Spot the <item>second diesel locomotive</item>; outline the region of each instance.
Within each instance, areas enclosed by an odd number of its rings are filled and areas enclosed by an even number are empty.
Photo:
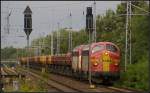
[[[27,59],[29,60],[29,64],[31,68],[40,70],[44,68],[46,71],[51,72],[58,73],[66,75],[69,75],[74,77],[85,78],[87,79],[88,74],[90,68],[93,79],[94,78],[100,79],[104,81],[109,80],[115,80],[119,79],[120,65],[119,67],[120,61],[120,51],[118,47],[114,44],[110,42],[96,42],[98,43],[93,43],[89,45],[81,45],[74,48],[71,53],[66,54],[62,55],[55,55],[51,56],[51,55],[42,56],[28,57],[24,58],[20,58],[20,61],[22,65],[26,65],[27,63]]]

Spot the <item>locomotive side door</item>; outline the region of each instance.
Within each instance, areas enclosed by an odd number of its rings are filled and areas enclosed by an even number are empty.
[[[78,68],[78,64],[79,58],[78,59],[79,53],[78,51],[73,51],[72,54],[72,68],[74,71],[75,72],[76,72]]]
[[[82,71],[87,72],[88,70],[89,65],[88,67],[89,63],[89,46],[87,44],[84,48],[83,46],[82,54],[81,52],[82,57],[81,61],[82,59]]]

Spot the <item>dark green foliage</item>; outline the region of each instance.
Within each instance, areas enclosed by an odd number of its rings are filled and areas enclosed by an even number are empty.
[[[12,46],[10,47],[6,47],[2,49],[1,50],[1,60],[5,60],[16,59],[18,54],[18,57],[25,56],[26,56],[27,52],[26,54],[26,49],[22,48],[23,49],[19,48],[17,52],[17,48],[13,48]]]
[[[7,47],[3,49],[1,49],[1,59],[4,59],[15,58],[15,54],[14,54],[16,51],[17,50],[12,47]]]
[[[16,60],[17,58],[29,56],[29,55],[32,56],[33,54],[33,50],[32,49],[28,50],[31,52],[27,53],[27,49],[25,48],[15,48],[11,46],[12,47],[6,47],[1,49],[1,60]],[[28,54],[28,55],[27,56],[27,54]]]
[[[143,58],[138,61],[140,62],[133,64],[135,65],[131,64],[133,65],[128,65],[127,70],[126,72],[122,72],[121,75],[121,80],[120,78],[119,82],[115,83],[115,87],[116,86],[135,88],[141,90],[147,90],[148,88],[148,73],[147,75],[148,71],[148,62],[147,58],[148,60],[148,55],[143,55]]]

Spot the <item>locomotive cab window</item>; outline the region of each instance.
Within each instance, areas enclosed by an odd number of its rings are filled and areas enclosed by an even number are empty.
[[[74,48],[73,51],[74,52],[78,51],[79,46],[78,46]]]
[[[82,55],[86,56],[89,55],[89,45],[85,45],[87,46],[84,46],[82,51]]]
[[[104,49],[104,45],[99,45],[95,46],[92,50],[92,53],[94,53],[98,51],[100,51]]]
[[[89,45],[87,45],[83,47],[83,51],[89,51]]]
[[[116,47],[113,45],[107,44],[106,47],[107,50],[113,52],[117,52],[118,51]]]

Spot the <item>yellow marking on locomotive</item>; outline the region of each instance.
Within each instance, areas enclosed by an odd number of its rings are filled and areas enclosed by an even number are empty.
[[[108,53],[106,52],[102,54],[102,58],[103,66],[103,71],[109,72],[107,71],[111,70],[109,68],[111,61],[111,59]]]
[[[107,52],[103,54],[102,55],[102,61],[105,62],[111,62],[111,59],[108,53]]]
[[[108,72],[109,70],[109,63],[107,62],[103,62],[103,71],[104,71]]]

